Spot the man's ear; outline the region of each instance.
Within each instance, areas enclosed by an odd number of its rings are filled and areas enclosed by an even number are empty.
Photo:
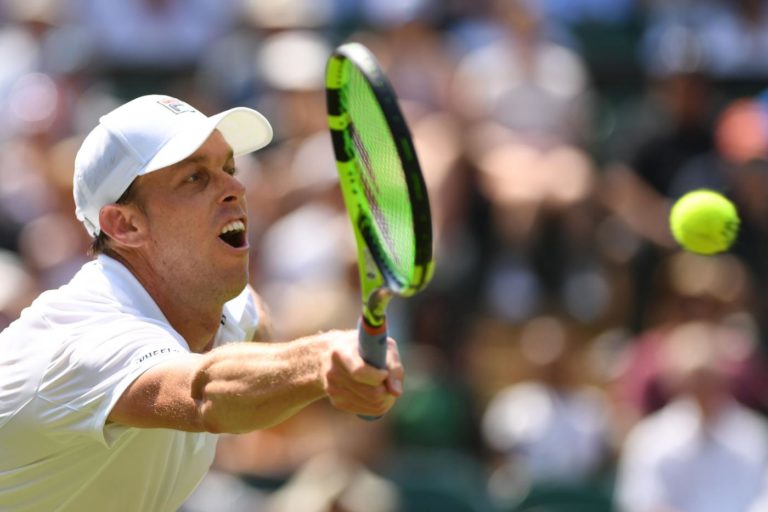
[[[146,224],[144,216],[142,212],[134,206],[129,204],[120,205],[116,204],[111,204],[103,206],[99,213],[99,221],[101,229],[106,234],[119,245],[135,248],[143,244],[146,233]]]

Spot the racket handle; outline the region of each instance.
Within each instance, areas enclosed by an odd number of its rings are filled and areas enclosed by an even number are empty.
[[[381,369],[386,368],[387,344],[388,334],[386,320],[379,326],[375,327],[368,324],[363,316],[358,323],[359,341],[359,350],[361,355],[365,362],[377,368]],[[382,416],[375,416],[357,415],[362,419],[369,421],[373,421],[378,419]]]
[[[387,342],[388,333],[386,321],[383,322],[381,326],[374,327],[369,325],[365,318],[361,317],[358,323],[359,341],[359,350],[361,355],[365,362],[377,368],[381,369],[386,368]]]

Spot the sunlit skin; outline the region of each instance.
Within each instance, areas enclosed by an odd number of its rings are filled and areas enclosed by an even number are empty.
[[[136,201],[128,204],[104,206],[100,214],[100,225],[110,237],[114,255],[128,267],[154,299],[170,323],[188,342],[193,353],[207,350],[218,328],[223,305],[242,291],[248,280],[248,247],[247,238],[242,246],[234,247],[224,242],[219,236],[223,227],[234,220],[241,220],[247,224],[247,216],[244,185],[236,178],[233,151],[219,131],[214,131],[198,150],[181,162],[137,178]]]

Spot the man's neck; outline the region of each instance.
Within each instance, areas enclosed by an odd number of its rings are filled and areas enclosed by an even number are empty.
[[[154,290],[142,282],[148,292],[153,298],[171,325],[187,342],[192,352],[201,353],[211,349],[214,339],[220,324],[223,305],[215,306],[208,304],[196,304],[188,300],[183,302],[178,299],[180,295],[164,287],[155,287]]]
[[[140,261],[135,261],[116,255],[109,255],[121,262],[136,278],[152,298],[172,327],[186,340],[191,352],[201,353],[211,349],[213,345],[214,338],[220,325],[223,303],[213,301],[211,296],[201,293],[195,293],[185,289],[176,280],[164,278]]]

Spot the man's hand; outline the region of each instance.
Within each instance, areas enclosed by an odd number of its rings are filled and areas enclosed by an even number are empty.
[[[379,369],[365,363],[359,353],[357,331],[336,331],[326,334],[332,337],[328,346],[330,350],[321,368],[324,390],[333,406],[341,410],[361,415],[377,417],[383,415],[394,405],[395,401],[403,392],[404,370],[402,366],[396,342],[392,339],[388,338],[387,369]]]

